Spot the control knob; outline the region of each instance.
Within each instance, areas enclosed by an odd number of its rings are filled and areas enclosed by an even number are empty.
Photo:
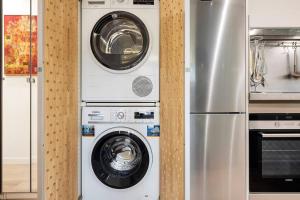
[[[117,118],[121,120],[124,119],[125,115],[125,113],[123,112],[118,112],[116,116],[117,116]]]

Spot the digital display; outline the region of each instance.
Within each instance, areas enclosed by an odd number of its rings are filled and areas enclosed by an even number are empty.
[[[154,0],[133,0],[133,4],[150,5],[154,5]]]
[[[134,114],[134,118],[137,119],[154,119],[154,112],[135,112]]]

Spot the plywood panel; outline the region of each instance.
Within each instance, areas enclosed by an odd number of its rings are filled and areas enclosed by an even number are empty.
[[[45,69],[44,74],[44,105],[45,117],[44,121],[45,131],[45,137],[44,141],[45,145],[45,175],[44,180],[45,190],[45,198],[48,200],[73,200],[77,199],[77,145],[78,121],[77,117],[78,109],[78,91],[77,87],[78,51],[78,19],[78,4],[77,0],[44,0],[44,65]]]
[[[184,16],[183,12],[184,4],[184,0],[161,0],[160,3],[161,15],[161,23],[160,28],[161,32],[160,55],[160,90],[161,112],[161,180],[161,200],[184,200],[184,28]]]

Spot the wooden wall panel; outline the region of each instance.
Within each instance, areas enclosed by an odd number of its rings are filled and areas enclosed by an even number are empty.
[[[184,200],[184,12],[184,0],[160,0],[161,19],[160,32],[161,36],[160,51],[160,79],[161,125],[161,191],[161,200]]]
[[[78,20],[78,0],[44,0],[44,69],[44,103],[45,117],[44,121],[45,129],[45,137],[44,141],[45,149],[45,172],[44,183],[45,199],[50,200],[73,200],[77,199],[77,169],[78,165],[77,160],[78,116],[78,73]]]

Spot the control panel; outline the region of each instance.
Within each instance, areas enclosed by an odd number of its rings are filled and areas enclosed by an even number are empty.
[[[249,114],[249,129],[255,130],[274,129],[300,129],[300,114],[296,113],[288,114],[290,113],[260,113],[256,114],[252,113],[253,114]]]
[[[136,8],[134,7],[143,8],[150,8],[156,6],[156,3],[158,6],[158,1],[156,0],[83,0],[83,2],[82,7],[90,9],[95,8]]]
[[[151,108],[153,107],[145,108],[114,108],[110,107],[112,108],[103,108],[102,110],[99,108],[95,109],[89,108],[83,112],[83,120],[84,120],[90,124],[99,123],[151,123],[157,121],[158,121],[159,115],[157,109],[158,108]]]
[[[255,130],[274,129],[300,129],[300,121],[281,121],[277,120],[279,121],[250,121],[249,124],[249,129]]]

